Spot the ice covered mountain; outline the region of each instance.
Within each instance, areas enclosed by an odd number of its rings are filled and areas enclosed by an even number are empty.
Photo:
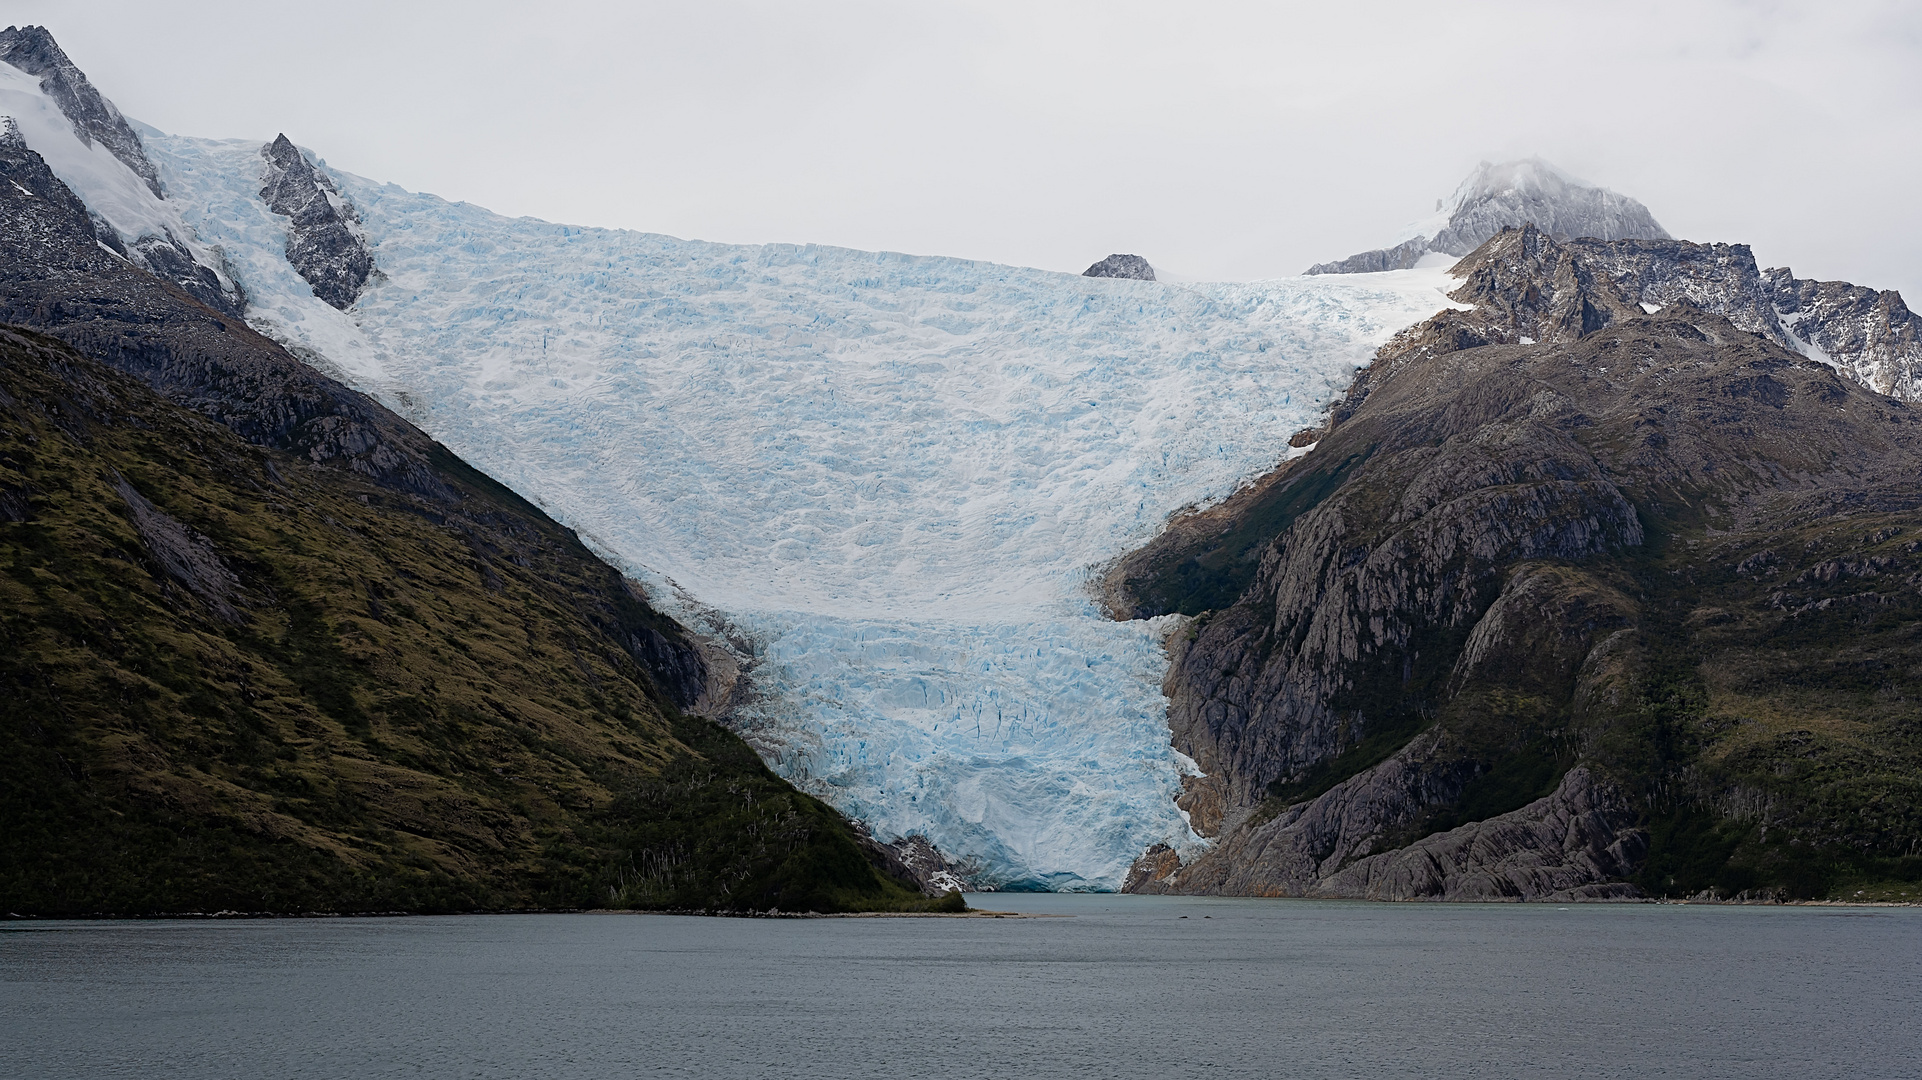
[[[183,139],[145,130],[146,146],[202,239],[219,245],[250,298],[253,323],[392,402],[452,448],[567,521],[690,620],[732,643],[743,677],[728,715],[780,770],[891,838],[915,833],[975,867],[976,880],[1001,887],[1113,887],[1147,844],[1196,842],[1172,801],[1184,762],[1168,747],[1159,627],[1107,622],[1081,591],[1091,568],[1151,535],[1172,509],[1221,495],[1273,464],[1387,335],[1444,304],[1439,272],[1194,288],[836,248],[720,245],[514,219],[335,172],[332,179],[371,242],[377,273],[347,312],[329,306],[287,260],[289,221],[261,201],[261,144]]]
[[[1408,225],[1390,246],[1308,268],[1309,275],[1372,272],[1409,268],[1431,253],[1458,258],[1466,255],[1505,228],[1532,224],[1558,241],[1585,236],[1600,239],[1671,239],[1643,204],[1631,198],[1574,179],[1537,157],[1495,164],[1484,162],[1445,200],[1437,200],[1434,214]]]

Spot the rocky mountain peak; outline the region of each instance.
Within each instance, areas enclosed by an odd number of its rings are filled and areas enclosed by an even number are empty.
[[[1796,279],[1788,269],[1760,270],[1748,245],[1702,244],[1667,239],[1558,240],[1532,225],[1503,230],[1454,266],[1453,274],[1464,281],[1451,298],[1478,306],[1475,312],[1444,312],[1411,331],[1485,344],[1570,342],[1606,326],[1681,304],[1727,319],[1731,326],[1835,367],[1854,382],[1884,395],[1911,400],[1922,398],[1922,323],[1897,293],[1841,283]]]
[[[1429,249],[1452,255],[1465,255],[1503,229],[1531,223],[1559,241],[1577,238],[1659,240],[1672,239],[1639,201],[1571,178],[1538,157],[1498,164],[1483,163],[1457,190],[1447,224],[1430,240]]]
[[[1449,199],[1438,202],[1435,215],[1411,225],[1397,244],[1311,267],[1307,274],[1375,272],[1409,268],[1430,252],[1463,257],[1504,229],[1532,225],[1559,242],[1578,238],[1658,240],[1672,239],[1640,201],[1574,178],[1537,157],[1499,163],[1482,162],[1457,188]]]
[[[99,142],[145,182],[156,198],[163,195],[155,166],[147,157],[139,139],[120,112],[94,88],[83,72],[69,59],[48,30],[41,26],[9,27],[0,32],[0,59],[29,75],[40,76],[42,90],[56,102],[83,143]]]
[[[283,132],[260,151],[264,160],[260,197],[273,212],[289,218],[286,255],[290,263],[312,287],[315,295],[332,306],[343,310],[354,302],[373,271],[373,256],[356,211],[322,170],[315,168]]]
[[[1132,254],[1112,254],[1088,268],[1082,276],[1110,278],[1123,278],[1150,281],[1156,280],[1154,270],[1144,257]]]

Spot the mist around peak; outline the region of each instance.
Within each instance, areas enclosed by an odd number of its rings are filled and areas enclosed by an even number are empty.
[[[1576,178],[1537,156],[1498,163],[1483,162],[1444,200],[1437,200],[1435,213],[1408,225],[1391,245],[1308,268],[1306,274],[1363,273],[1412,268],[1429,253],[1463,257],[1504,229],[1533,225],[1560,242],[1578,238],[1666,240],[1673,239],[1640,201]]]

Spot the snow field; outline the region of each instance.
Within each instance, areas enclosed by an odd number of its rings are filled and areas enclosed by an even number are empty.
[[[181,242],[199,262],[218,271],[221,260],[183,223],[178,205],[154,196],[145,181],[124,164],[104,145],[89,139],[83,141],[56,102],[41,90],[39,78],[25,73],[7,63],[0,63],[0,115],[12,118],[23,140],[46,162],[49,169],[81,199],[98,220],[104,220],[129,248],[142,238],[172,238]]]
[[[1384,339],[1446,305],[1440,269],[1203,286],[1100,279],[952,259],[807,246],[732,246],[518,219],[334,172],[376,246],[377,280],[345,316],[317,300],[281,257],[286,233],[258,202],[259,143],[217,143],[142,132],[170,192],[202,239],[224,250],[263,331],[319,355],[460,454],[570,525],[690,623],[739,643],[755,697],[731,719],[782,774],[890,837],[920,832],[950,855],[975,859],[983,884],[1032,888],[1114,888],[1147,845],[1199,843],[1172,802],[1185,764],[1167,743],[1160,625],[1104,620],[1083,591],[1092,569],[1152,536],[1172,510],[1213,498],[1273,466]]]

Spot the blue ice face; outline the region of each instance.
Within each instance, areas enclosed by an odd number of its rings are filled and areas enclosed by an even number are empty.
[[[1443,307],[1438,272],[1195,286],[1102,279],[967,261],[817,247],[719,245],[516,219],[336,173],[375,244],[377,279],[348,314],[326,308],[284,264],[284,231],[258,205],[258,147],[147,135],[151,151],[204,241],[222,245],[253,301],[256,326],[315,355],[577,531],[688,623],[733,643],[751,692],[730,719],[781,773],[890,837],[920,832],[949,854],[977,860],[983,885],[1113,889],[1145,846],[1198,843],[1173,803],[1181,766],[1164,722],[1162,626],[1104,620],[1083,591],[1092,570],[1153,535],[1171,511],[1219,496],[1273,466],[1388,334]]]

